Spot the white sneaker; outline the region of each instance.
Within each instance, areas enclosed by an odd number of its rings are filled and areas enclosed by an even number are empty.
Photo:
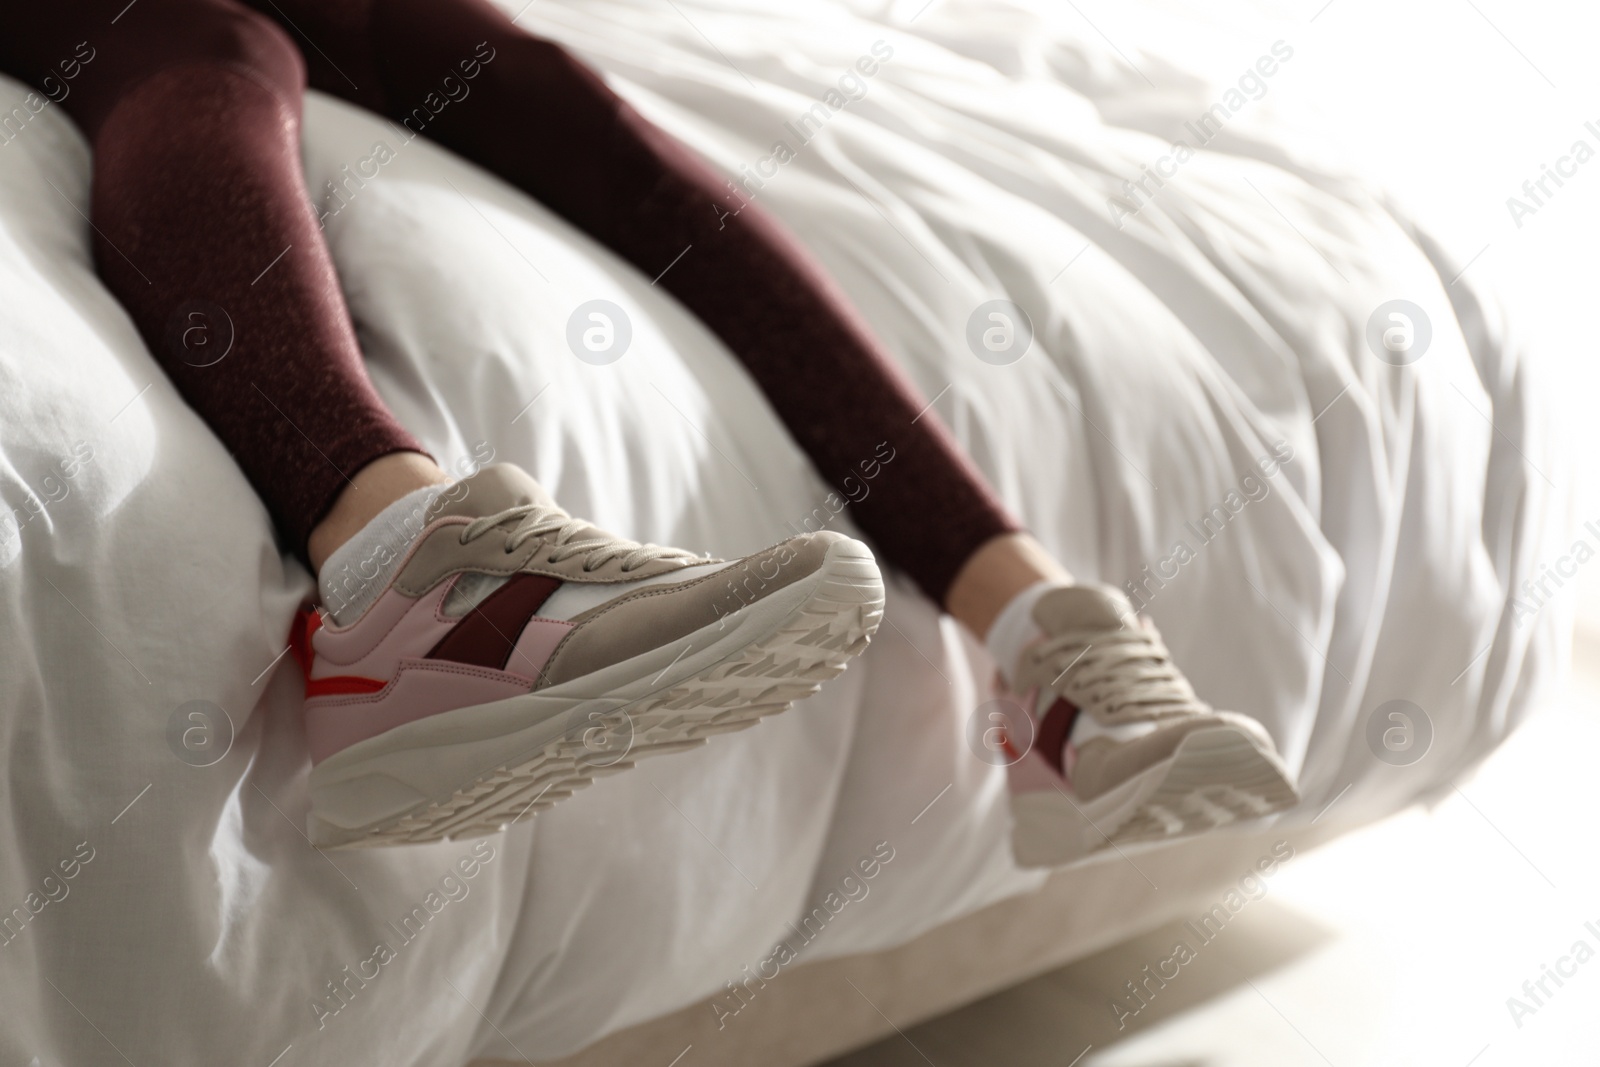
[[[625,770],[641,758],[698,746],[711,735],[745,728],[819,689],[863,650],[880,621],[885,594],[871,552],[837,532],[806,533],[731,564],[621,539],[569,515],[521,470],[504,464],[484,469],[441,499],[385,589],[358,619],[343,627],[308,613],[295,643],[306,677],[306,731],[311,758],[309,836],[318,847],[343,848],[423,842],[489,833],[563,799],[598,776]]]
[[[1016,672],[1018,694],[1002,686],[1002,693],[1027,712],[1035,735],[1020,745],[1008,740],[1014,855],[1022,867],[1058,866],[1114,844],[1172,839],[1284,810],[1298,802],[1298,795],[1269,735],[1257,721],[1233,712],[1217,711],[1197,698],[1187,680],[1171,660],[1154,626],[1136,618],[1125,596],[1107,587],[1067,586],[1046,593],[1034,607],[1033,618],[1045,636],[1026,649]]]

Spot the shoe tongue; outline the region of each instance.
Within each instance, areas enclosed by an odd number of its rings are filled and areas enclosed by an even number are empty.
[[[535,503],[551,507],[558,507],[552,497],[540,484],[519,468],[510,464],[497,464],[486,467],[469,477],[447,487],[429,508],[426,518],[429,522],[446,515],[479,518],[500,512],[512,507]]]
[[[1049,591],[1040,598],[1033,608],[1033,619],[1047,635],[1080,630],[1116,630],[1122,627],[1125,619],[1134,620],[1135,614],[1128,599],[1113,587],[1072,585]]]

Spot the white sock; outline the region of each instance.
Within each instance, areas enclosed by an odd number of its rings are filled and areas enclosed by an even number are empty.
[[[1044,635],[1033,618],[1033,607],[1046,592],[1059,587],[1061,583],[1046,579],[1035,583],[1017,594],[1000,612],[985,639],[985,644],[1007,682],[1014,682],[1024,649]]]
[[[414,540],[424,527],[426,510],[449,485],[436,485],[418,489],[389,505],[326,560],[319,574],[319,585],[323,607],[329,611],[337,625],[345,625],[359,618],[383,591]]]

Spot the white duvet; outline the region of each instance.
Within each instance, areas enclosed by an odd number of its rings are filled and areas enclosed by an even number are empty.
[[[572,1],[531,6],[521,24],[572,44],[644,111],[693,145],[794,228],[835,274],[1020,516],[1083,579],[1131,581],[1204,697],[1260,717],[1300,776],[1305,802],[1288,820],[1373,818],[1437,787],[1503,740],[1558,665],[1563,620],[1516,587],[1564,547],[1564,458],[1545,430],[1533,371],[1452,265],[1362,184],[1310,168],[1242,82],[1241,104],[1145,53],[1137,77],[1107,42],[1024,4],[877,5]],[[821,903],[832,919],[801,959],[880,948],[1038,883],[1009,862],[1003,773],[973,757],[964,734],[993,670],[970,640],[899,579],[880,636],[860,663],[816,698],[759,728],[604,781],[552,812],[485,841],[330,857],[307,846],[299,675],[284,652],[290,617],[311,582],[275,548],[266,514],[224,450],[177,396],[88,261],[86,144],[50,107],[0,150],[0,738],[7,783],[0,805],[0,1059],[7,1063],[459,1065],[478,1054],[548,1058],[721,990]],[[743,554],[838,507],[727,351],[645,279],[501,183],[373,118],[317,97],[308,106],[304,151],[313,191],[384,144],[395,153],[328,221],[327,231],[376,381],[401,417],[445,463],[466,470],[491,458],[524,464],[576,512],[643,539]],[[626,309],[631,347],[609,366],[575,359],[565,335],[574,308],[600,298]],[[1424,310],[1432,343],[1410,367],[1379,362],[1366,340],[1373,311],[1399,298]],[[973,312],[994,299],[1022,307],[1033,335],[1021,359],[997,357],[1018,326]],[[1206,147],[1179,160],[1175,140],[1220,101],[1228,119]]]

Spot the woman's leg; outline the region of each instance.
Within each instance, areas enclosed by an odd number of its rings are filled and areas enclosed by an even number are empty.
[[[826,481],[839,487],[892,447],[893,468],[851,512],[887,557],[982,635],[995,597],[1061,572],[1004,508],[834,283],[788,233],[755,204],[740,205],[717,174],[613,94],[598,77],[559,46],[522,31],[483,0],[251,0],[301,37],[313,86],[372,108],[476,161],[530,193],[660,282],[717,333],[746,366]],[[963,596],[953,584],[963,572],[978,592]]]
[[[298,127],[306,72],[296,47],[275,23],[229,0],[54,0],[45,4],[11,5],[0,41],[0,66],[58,100],[90,139],[95,153],[91,213],[97,267],[180,392],[228,448],[266,504],[291,549],[303,553],[312,530],[339,498],[342,529],[385,506],[385,496],[445,478],[381,403],[367,376],[331,261],[303,186]],[[364,467],[397,452],[370,480]]]
[[[290,640],[305,671],[311,840],[326,847],[424,841],[490,831],[564,797],[596,776],[751,724],[814,692],[864,648],[882,613],[883,585],[866,547],[832,531],[801,535],[732,565],[613,536],[565,513],[524,471],[494,465],[445,490],[428,488],[445,478],[383,407],[369,381],[300,174],[298,128],[304,69],[293,43],[270,21],[227,0],[59,1],[12,14],[0,40],[0,63],[49,92],[66,75],[73,91],[58,96],[89,135],[96,153],[92,211],[99,269],[187,400],[232,451],[297,550],[310,548],[328,612],[304,615]]]
[[[1027,709],[1031,747],[1044,764],[1015,810],[1014,851],[1026,863],[1054,864],[1117,841],[1162,838],[1280,809],[1296,798],[1268,737],[1249,719],[1213,710],[1198,700],[1153,631],[1135,621],[1126,599],[1113,590],[1078,586],[1013,520],[832,282],[788,234],[757,206],[735,203],[716,174],[621,101],[561,47],[521,32],[485,0],[270,0],[274,9],[286,4],[308,39],[313,85],[365,103],[456,150],[523,188],[663,283],[739,356],[825,479],[839,487],[885,442],[895,450],[895,470],[851,509],[887,557],[986,641]],[[1076,835],[1082,801],[1107,824],[1086,842]],[[458,96],[467,72],[475,73],[468,96],[447,104],[450,78]],[[1066,797],[1061,778],[1069,778],[1079,801]]]
[[[885,442],[896,451],[896,473],[855,509],[888,556],[977,631],[1036,633],[1008,673],[1037,694],[1044,756],[1060,771],[1080,706],[1101,726],[1079,753],[1074,785],[1085,802],[1136,775],[1154,799],[1116,832],[1130,840],[1174,831],[1167,781],[1257,787],[1240,773],[1274,776],[1276,794],[1245,791],[1255,815],[1293,800],[1277,777],[1269,742],[1197,702],[1155,638],[1124,625],[1125,600],[1097,589],[1075,589],[1006,513],[834,287],[785,232],[756,208],[734,214],[713,173],[622,103],[560,48],[522,33],[481,0],[283,0],[308,34],[320,85],[405,120],[419,107],[428,133],[521,185],[648,272],[669,267],[667,285],[742,357],[825,478],[840,485]],[[873,563],[839,534],[805,535],[697,580],[641,589],[640,584],[705,565],[685,553],[622,541],[568,517],[519,471],[493,467],[426,528],[415,547],[384,574],[373,605],[348,625],[307,632],[307,727],[316,761],[361,744],[390,810],[355,786],[355,755],[312,795],[319,844],[425,839],[497,823],[551,767],[507,763],[486,782],[481,768],[532,743],[515,715],[508,735],[484,734],[508,700],[536,717],[617,702],[617,671],[643,671],[623,685],[635,713],[671,706],[668,716],[643,715],[644,753],[667,751],[781,709],[857,654],[876,625],[883,598]],[[15,12],[0,45],[0,64],[49,91],[71,67],[72,92],[58,97],[89,134],[96,153],[92,211],[99,268],[184,396],[235,454],[295,549],[351,550],[367,521],[441,476],[426,460],[394,457],[417,448],[373,393],[301,180],[297,139],[303,68],[284,35],[225,0],[79,0]],[[397,729],[425,717],[484,710],[468,764],[454,765],[462,737],[414,747],[433,733]],[[631,749],[594,762],[586,750],[599,724],[584,729],[582,751],[540,735],[567,792]],[[436,83],[477,60],[479,107],[436,109]],[[449,797],[420,808],[392,787],[396,752],[418,769],[417,795]],[[1187,763],[1172,751],[1199,728],[1214,740]],[[1233,737],[1219,763],[1218,728]],[[1040,840],[1060,838],[1052,815]]]

